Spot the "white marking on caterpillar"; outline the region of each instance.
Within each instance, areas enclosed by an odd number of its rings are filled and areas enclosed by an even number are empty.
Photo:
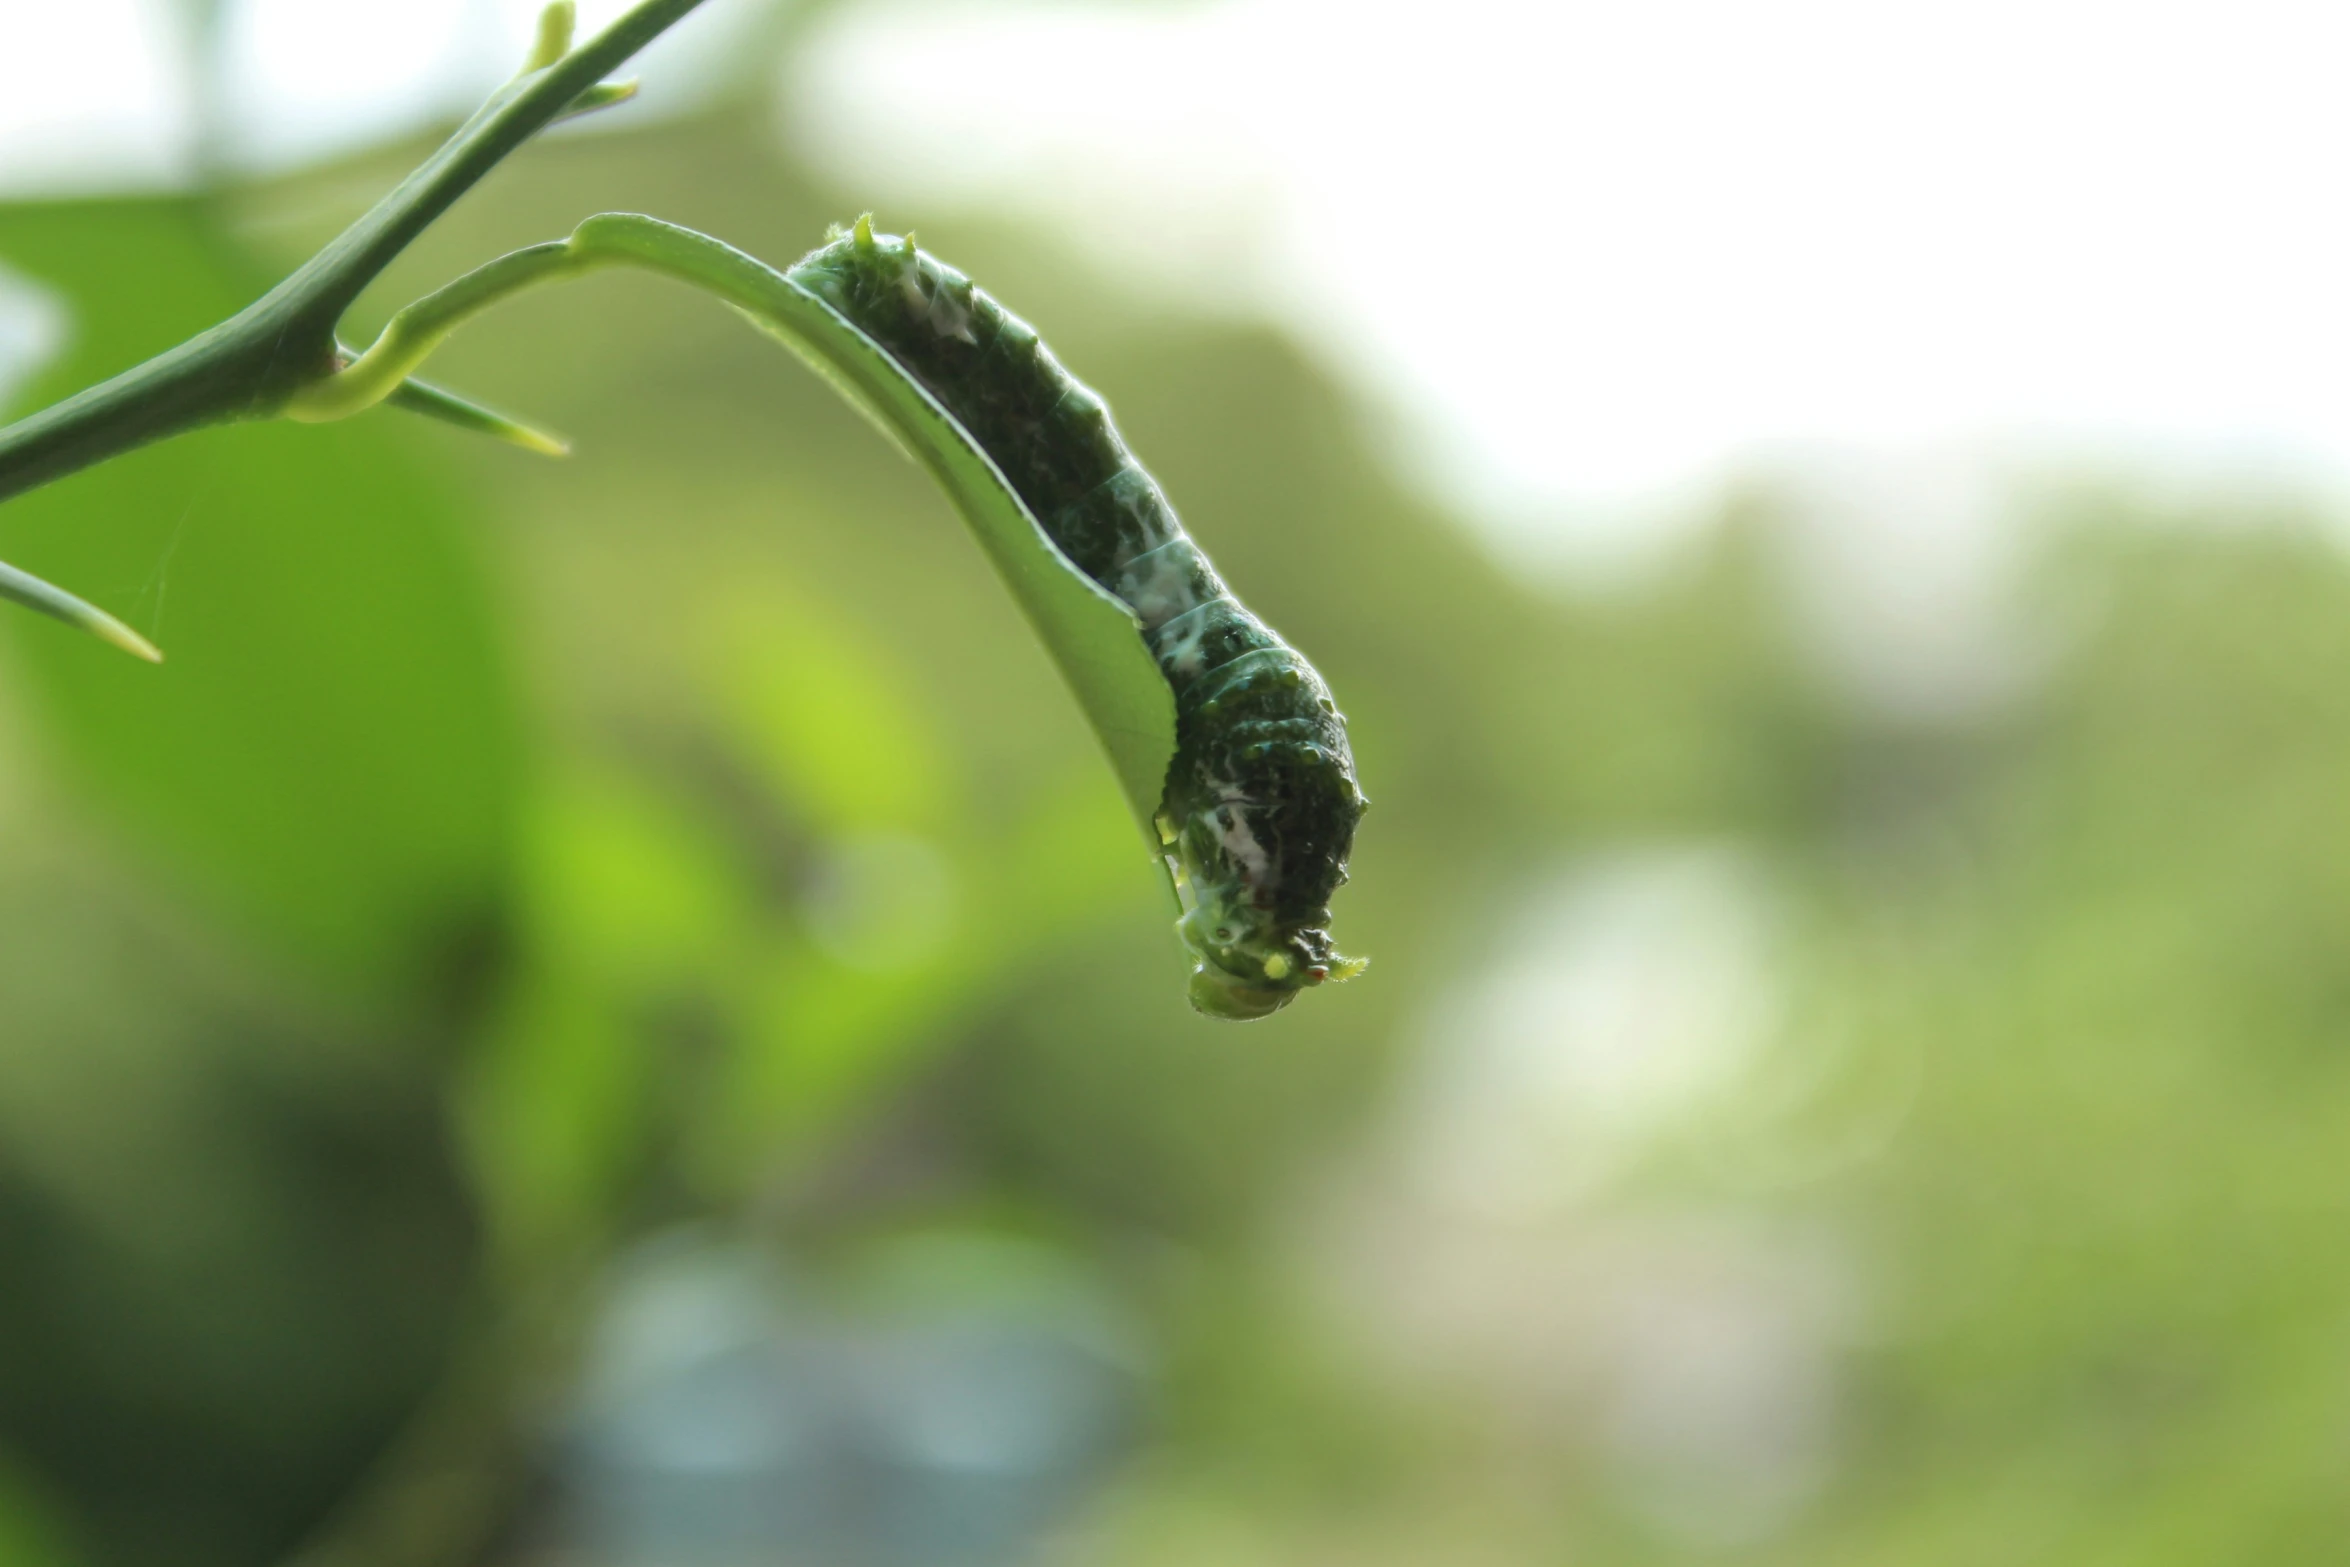
[[[971,326],[972,314],[966,302],[956,300],[948,289],[941,287],[930,301],[928,320],[933,330],[941,337],[954,338],[975,345],[977,340]]]
[[[1156,631],[1177,616],[1202,606],[1193,596],[1193,572],[1177,546],[1187,541],[1173,540],[1138,555],[1119,577],[1118,594],[1147,630]],[[1134,571],[1148,561],[1148,568],[1138,577]]]
[[[912,243],[908,239],[908,257],[899,274],[898,283],[910,311],[926,320],[935,334],[943,338],[954,338],[975,345],[977,340],[971,326],[972,312],[966,302],[956,300],[943,279],[933,282],[916,259],[912,259]]]
[[[1245,811],[1228,802],[1215,813],[1220,822],[1219,837],[1225,853],[1242,871],[1244,879],[1251,887],[1264,886],[1271,857],[1254,835]]]
[[[1205,658],[1206,623],[1204,619],[1183,628],[1174,643],[1160,649],[1161,657],[1173,671],[1188,677],[1200,674]],[[1161,629],[1187,617],[1197,615],[1209,605],[1201,605],[1166,620]]]

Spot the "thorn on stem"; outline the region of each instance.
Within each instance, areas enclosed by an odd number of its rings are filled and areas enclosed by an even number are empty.
[[[548,457],[566,457],[571,453],[569,444],[558,437],[427,382],[407,378],[385,400],[393,406]]]
[[[150,641],[113,616],[83,600],[17,568],[0,563],[0,596],[97,636],[103,640],[150,663],[162,663],[163,655]]]
[[[574,0],[550,0],[539,15],[534,43],[523,67],[523,74],[529,74],[557,63],[569,54],[576,26],[576,11]]]
[[[639,83],[633,78],[620,81],[603,83],[583,91],[553,123],[560,123],[629,101],[638,94]]]
[[[110,644],[149,663],[160,665],[165,661],[163,652],[146,638],[111,616],[103,616],[100,620],[90,624],[87,628]]]

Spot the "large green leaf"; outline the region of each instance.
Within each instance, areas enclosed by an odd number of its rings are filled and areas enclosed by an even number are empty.
[[[433,995],[474,967],[501,914],[518,729],[466,510],[419,460],[411,441],[440,438],[387,418],[316,430],[271,423],[218,427],[84,471],[0,508],[0,546],[38,571],[80,583],[167,646],[171,661],[157,670],[43,620],[4,616],[61,750],[65,778],[201,897],[344,995],[370,1001]],[[202,202],[125,199],[0,207],[0,260],[62,296],[71,313],[71,349],[23,399],[37,405],[193,334],[253,297],[268,281],[225,241]]]

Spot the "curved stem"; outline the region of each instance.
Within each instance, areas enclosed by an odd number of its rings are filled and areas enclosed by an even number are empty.
[[[633,266],[688,283],[766,321],[831,321],[829,310],[775,269],[707,235],[643,215],[614,213],[588,218],[568,239],[531,246],[496,259],[395,313],[373,345],[339,372],[296,389],[279,412],[298,422],[326,422],[354,415],[392,396],[456,329],[477,314],[528,289],[614,265]]]
[[[297,389],[281,410],[283,416],[302,423],[331,422],[360,412],[391,396],[462,322],[499,302],[536,285],[578,275],[605,258],[589,254],[571,241],[553,241],[516,251],[492,261],[395,313],[371,348],[336,373]]]

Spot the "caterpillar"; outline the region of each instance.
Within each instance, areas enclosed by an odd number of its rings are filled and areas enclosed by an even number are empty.
[[[968,432],[1066,559],[1132,613],[1176,700],[1176,742],[1156,823],[1184,909],[1177,933],[1195,961],[1189,996],[1198,1011],[1231,1020],[1266,1017],[1307,987],[1353,977],[1367,961],[1338,954],[1327,930],[1331,897],[1343,883],[1357,825],[1368,803],[1359,787],[1343,714],[1314,666],[1240,604],[1186,533],[1159,486],[1126,447],[1102,398],[1066,371],[1032,328],[957,271],[918,249],[913,238],[876,234],[869,214],[799,261],[785,275],[855,325]]]

